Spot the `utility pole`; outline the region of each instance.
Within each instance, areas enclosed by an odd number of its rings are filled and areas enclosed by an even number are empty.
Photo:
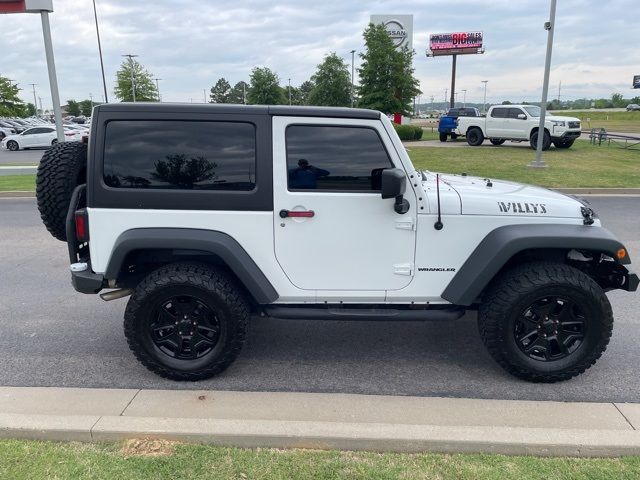
[[[97,37],[99,52],[103,84],[104,94],[105,103],[108,103],[108,99],[106,81],[104,69],[103,59],[99,29],[98,24],[96,5],[95,0],[93,0],[93,4],[95,23]]]
[[[203,89],[203,101],[206,105],[207,102],[206,97],[206,89]]]
[[[465,89],[462,90],[463,94],[463,108],[466,107],[466,94],[467,90]]]
[[[156,83],[158,97],[158,101],[161,102],[162,102],[162,98],[160,94],[159,85],[159,81],[163,79],[160,78],[154,78],[154,79]]]
[[[90,97],[91,111],[92,111],[94,106],[92,93],[90,93],[89,96]]]
[[[354,80],[354,68],[355,54],[356,50],[351,50],[352,61],[351,64],[351,107],[354,108],[355,101]]]
[[[58,142],[63,142],[65,139],[62,121],[59,93],[54,57],[49,18],[49,12],[46,10],[40,10],[43,36],[51,94],[56,128],[56,134]]]
[[[128,57],[130,65],[131,85],[133,102],[136,102],[136,95],[135,82],[133,68],[134,68],[133,59],[134,57],[138,57],[138,55],[128,54],[122,55],[124,57]]]
[[[445,89],[444,99],[445,105],[447,101],[447,95],[448,89]]]
[[[435,96],[431,95],[430,100],[430,115],[433,110],[433,107],[434,97]]]
[[[548,92],[550,68],[552,53],[555,24],[556,4],[556,0],[551,0],[550,9],[549,21],[544,23],[544,28],[548,31],[547,46],[543,84],[542,96],[540,108],[541,108],[538,132],[538,136],[535,161],[529,164],[528,167],[537,168],[543,168],[547,167],[546,163],[542,160],[542,148],[544,136],[544,129]]]
[[[243,80],[242,87],[243,85],[243,104],[246,104],[246,84]]]
[[[42,98],[39,96],[38,98],[39,102],[41,115],[45,114],[44,113],[44,111],[42,105]]]
[[[35,86],[39,84],[31,83],[30,85],[31,85],[33,89],[34,105],[35,109],[36,107],[36,112],[37,110],[37,105],[38,107],[37,100]]]
[[[558,102],[560,106],[561,96],[561,80],[559,81],[558,92]]]
[[[292,79],[288,78],[288,89],[289,105],[291,106],[292,103],[291,98],[291,80]]]
[[[487,86],[488,80],[483,80],[480,82],[484,84],[484,89],[483,106],[483,110],[486,115],[487,108],[486,107],[486,98]]]

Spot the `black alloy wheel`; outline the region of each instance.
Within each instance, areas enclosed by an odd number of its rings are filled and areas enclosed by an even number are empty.
[[[532,359],[542,361],[553,361],[562,359],[575,353],[583,343],[585,337],[588,322],[583,309],[573,300],[557,296],[547,296],[539,299],[525,309],[514,323],[513,335],[517,345],[523,353]]]
[[[200,358],[211,352],[217,344],[221,333],[221,324],[212,308],[196,297],[188,295],[176,295],[159,301],[149,319],[149,334],[153,343],[163,353],[174,359],[183,359],[187,360]]]

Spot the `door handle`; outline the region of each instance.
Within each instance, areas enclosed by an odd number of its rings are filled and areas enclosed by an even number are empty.
[[[292,211],[283,209],[279,211],[279,216],[284,219],[289,217],[296,218],[310,218],[315,216],[315,212],[313,210],[301,211]]]

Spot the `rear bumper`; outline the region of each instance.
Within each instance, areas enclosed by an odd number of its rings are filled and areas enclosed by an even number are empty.
[[[71,282],[75,290],[81,293],[88,294],[97,294],[102,290],[104,283],[104,279],[103,275],[94,273],[88,268],[87,270],[78,272],[79,271],[71,272]]]

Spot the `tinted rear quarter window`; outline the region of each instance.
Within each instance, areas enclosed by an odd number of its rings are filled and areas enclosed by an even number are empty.
[[[394,167],[377,132],[373,128],[356,127],[308,125],[291,125],[286,130],[288,185],[290,190],[361,191],[380,191],[381,170]]]
[[[254,124],[241,122],[144,120],[119,120],[107,123],[105,134],[104,167],[104,181],[107,186],[115,188],[176,189],[191,190],[251,190],[255,189],[256,155],[256,133]]]
[[[494,118],[507,118],[508,116],[508,108],[496,108],[492,110],[491,117]]]

